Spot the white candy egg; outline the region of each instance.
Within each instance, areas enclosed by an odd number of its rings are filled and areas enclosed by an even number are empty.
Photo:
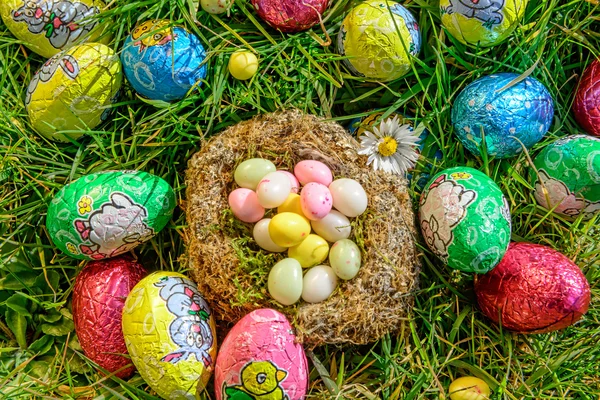
[[[284,203],[291,191],[291,185],[290,180],[286,174],[276,171],[267,174],[259,183],[256,190],[259,203],[263,208],[275,208]]]
[[[270,218],[265,218],[256,223],[253,229],[253,235],[254,239],[259,246],[263,249],[272,252],[282,252],[288,249],[287,248],[279,246],[273,242],[269,234],[268,228],[271,220]]]
[[[368,201],[366,192],[360,183],[352,179],[342,178],[334,181],[329,185],[329,189],[333,197],[333,207],[335,208],[347,217],[356,217],[361,214],[366,210]]]
[[[333,292],[337,286],[338,278],[331,267],[324,265],[319,265],[308,270],[303,279],[302,297],[306,302],[313,303],[317,303],[326,300]]]
[[[335,242],[339,240],[348,238],[351,233],[351,226],[348,218],[337,210],[333,210],[323,218],[321,220],[311,221],[312,228],[317,234],[329,242]]]

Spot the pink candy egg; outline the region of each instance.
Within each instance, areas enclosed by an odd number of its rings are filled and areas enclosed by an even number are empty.
[[[294,172],[296,177],[303,186],[311,182],[315,182],[327,186],[332,182],[333,178],[331,170],[324,163],[313,160],[304,160],[295,165]]]
[[[331,211],[333,204],[333,200],[330,191],[325,185],[314,182],[310,182],[303,187],[301,193],[301,205],[302,211],[307,218],[311,220],[319,220],[325,217]]]
[[[298,193],[300,188],[300,184],[297,178],[291,173],[287,171],[280,170],[279,172],[286,174],[288,177],[290,181],[291,187],[291,193],[297,194]]]
[[[284,203],[291,191],[291,184],[289,179],[285,174],[280,171],[267,173],[258,185],[256,191],[260,205],[265,208],[275,208]]]
[[[257,194],[252,190],[245,188],[238,188],[231,192],[228,198],[228,202],[231,209],[235,216],[242,221],[251,223],[256,222],[263,218],[265,210],[259,203]]]

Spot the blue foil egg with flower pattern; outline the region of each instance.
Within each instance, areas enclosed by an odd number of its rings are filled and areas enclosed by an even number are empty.
[[[513,73],[499,73],[483,77],[469,84],[458,96],[453,105],[451,114],[455,132],[465,148],[475,155],[483,154],[481,146],[485,138],[487,155],[499,158],[506,158],[514,156],[523,151],[521,143],[528,149],[541,140],[551,126],[554,112],[553,100],[547,88],[540,82],[534,78],[528,77],[517,83],[512,83],[520,75]]]
[[[136,27],[126,40],[121,55],[122,66],[127,79],[136,92],[147,98],[154,100],[171,101],[178,100],[184,97],[189,90],[196,85],[200,87],[202,80],[207,76],[206,55],[205,50],[198,37],[181,26],[173,26],[170,20],[149,20]]]

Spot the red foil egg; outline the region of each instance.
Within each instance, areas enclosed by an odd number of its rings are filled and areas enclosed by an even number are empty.
[[[252,3],[259,16],[272,27],[283,32],[297,32],[309,29],[319,22],[319,15],[322,15],[328,5],[329,0],[252,0]]]
[[[90,262],[77,276],[74,288],[72,309],[75,328],[81,346],[86,356],[95,362],[101,367],[111,372],[121,370],[115,375],[121,378],[125,378],[129,376],[135,371],[135,367],[121,369],[132,362],[119,354],[128,354],[121,327],[123,305],[130,291],[147,273],[145,269],[129,255],[103,260]]]
[[[588,133],[593,135],[600,136],[600,61],[594,60],[586,69],[582,76],[574,99],[573,108],[574,115],[576,120],[583,129]]]
[[[587,311],[590,301],[590,289],[588,281],[577,265],[564,255],[546,246],[527,243],[511,243],[501,262],[487,274],[479,276],[475,286],[475,290],[480,308],[487,317],[509,330],[524,333],[542,333],[562,329],[575,323]]]

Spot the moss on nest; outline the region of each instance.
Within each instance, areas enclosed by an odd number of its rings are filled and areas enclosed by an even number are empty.
[[[289,111],[260,116],[232,127],[203,144],[202,150],[190,160],[186,176],[188,205],[186,209],[189,226],[187,237],[189,265],[194,278],[220,320],[230,324],[256,308],[267,307],[278,309],[287,314],[296,326],[299,340],[314,345],[325,343],[348,343],[363,344],[376,340],[386,333],[400,329],[401,323],[407,316],[413,302],[412,296],[418,285],[418,263],[415,242],[414,217],[404,179],[366,167],[366,157],[357,155],[358,144],[342,127],[296,111]],[[363,185],[369,197],[368,212],[352,220],[352,238],[362,250],[363,264],[357,276],[349,281],[342,281],[330,298],[318,304],[310,304],[300,301],[296,306],[283,308],[268,295],[266,285],[269,269],[286,254],[270,254],[260,249],[252,238],[252,224],[245,224],[236,219],[228,209],[227,196],[235,187],[233,173],[239,163],[253,156],[272,160],[278,168],[291,170],[296,163],[305,159],[314,159],[327,163],[336,178],[345,177],[355,179]]]

